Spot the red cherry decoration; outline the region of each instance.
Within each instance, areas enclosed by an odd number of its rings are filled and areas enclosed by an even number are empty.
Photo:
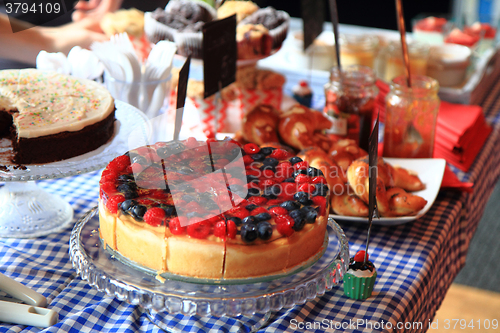
[[[365,252],[364,250],[359,250],[354,257],[354,261],[357,262],[364,262]],[[368,261],[369,258],[368,253],[366,256]]]

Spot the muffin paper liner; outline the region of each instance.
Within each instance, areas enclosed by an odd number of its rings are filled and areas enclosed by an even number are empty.
[[[153,18],[151,12],[146,12],[144,15],[144,30],[147,37],[150,42],[155,44],[162,40],[174,41],[174,35],[177,30],[170,27],[164,24],[159,22]]]
[[[357,277],[348,272],[345,275],[343,279],[344,289],[344,294],[349,297],[353,299],[362,300],[367,298],[371,296],[377,275],[376,270],[372,277]]]
[[[288,13],[284,11],[277,10],[278,19],[284,20],[284,22],[277,27],[269,30],[269,34],[272,39],[272,50],[276,50],[280,48],[287,35],[289,27],[290,17]],[[259,15],[259,10],[251,15],[242,20],[239,24],[243,25],[244,24],[253,24],[252,20],[254,17]]]

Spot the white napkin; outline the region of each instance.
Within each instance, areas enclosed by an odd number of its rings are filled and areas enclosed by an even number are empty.
[[[104,71],[104,67],[103,65],[92,51],[76,46],[69,51],[67,59],[71,68],[71,75],[76,77],[90,79],[92,80],[101,77]]]
[[[97,57],[93,53],[93,52],[75,45],[70,51],[67,57],[62,52],[50,53],[42,50],[37,56],[36,61],[36,68],[40,70],[49,71],[55,71],[62,74],[66,74],[81,78],[93,80],[100,78],[104,72],[104,67]]]
[[[40,70],[47,71],[53,71],[57,72],[61,74],[70,74],[71,67],[70,66],[66,56],[62,52],[52,53],[47,52],[43,50],[37,55],[36,62],[36,68]]]

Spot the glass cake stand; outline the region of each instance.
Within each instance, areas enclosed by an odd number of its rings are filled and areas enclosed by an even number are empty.
[[[56,232],[66,227],[73,219],[73,208],[58,196],[49,193],[39,188],[34,181],[38,180],[62,178],[90,172],[103,168],[114,158],[129,150],[130,135],[145,134],[147,119],[142,112],[127,104],[119,101],[115,101],[116,111],[115,134],[110,141],[96,150],[73,158],[53,163],[20,166],[0,159],[0,182],[5,182],[4,186],[0,188],[0,237],[9,237],[22,238],[37,237]],[[6,146],[2,146],[4,152],[8,150]]]
[[[70,240],[70,255],[73,266],[82,278],[92,286],[108,295],[135,305],[140,305],[154,324],[166,331],[178,331],[173,327],[183,321],[194,319],[198,325],[205,325],[211,317],[220,318],[238,325],[244,330],[254,331],[265,325],[272,312],[302,304],[323,294],[341,281],[349,265],[349,246],[343,231],[331,217],[328,222],[328,235],[325,239],[326,249],[323,254],[288,273],[265,277],[231,280],[218,280],[187,278],[173,275],[166,279],[123,262],[102,247],[98,231],[99,223],[97,206],[77,222],[72,232]]]

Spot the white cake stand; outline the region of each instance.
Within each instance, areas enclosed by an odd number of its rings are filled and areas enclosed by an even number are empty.
[[[38,180],[62,178],[86,173],[104,168],[112,159],[135,147],[130,147],[130,137],[138,133],[144,134],[147,123],[147,119],[142,112],[123,102],[115,101],[116,111],[115,134],[109,142],[98,149],[80,156],[57,162],[40,165],[30,165],[20,166],[9,164],[11,162],[0,161],[0,182],[5,182],[4,186],[0,188],[0,237],[26,238],[37,237],[57,232],[66,227],[73,220],[73,210],[71,206],[57,195],[51,194],[39,188],[34,181]]]

